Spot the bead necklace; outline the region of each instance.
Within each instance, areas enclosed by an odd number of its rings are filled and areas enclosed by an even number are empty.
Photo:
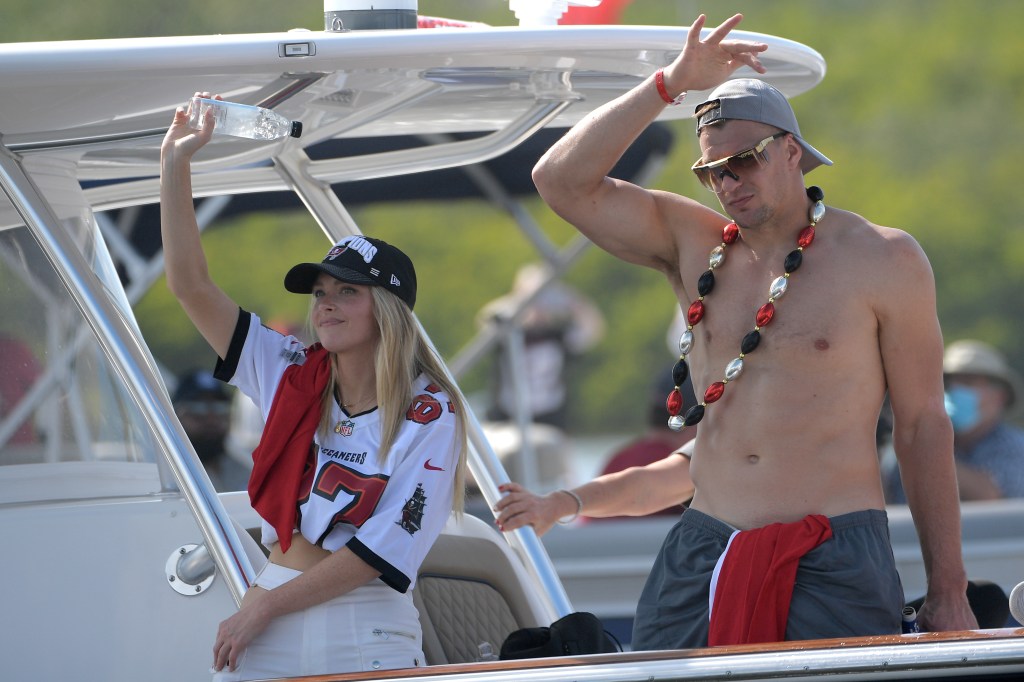
[[[761,330],[773,320],[775,312],[775,302],[787,292],[789,277],[802,265],[803,251],[814,241],[815,225],[825,216],[824,193],[818,186],[811,186],[806,191],[808,197],[813,203],[809,213],[810,224],[801,230],[797,238],[797,248],[789,253],[784,260],[784,274],[774,279],[770,284],[768,301],[756,311],[754,329],[742,337],[740,354],[726,366],[723,380],[712,383],[706,390],[700,403],[691,407],[683,417],[679,414],[684,403],[680,388],[690,374],[686,359],[692,348],[694,339],[693,329],[703,318],[706,308],[703,300],[713,291],[715,283],[714,271],[724,263],[726,248],[739,238],[739,228],[734,221],[723,227],[722,243],[711,251],[709,259],[709,268],[698,280],[698,297],[687,309],[687,327],[679,339],[680,358],[672,369],[674,388],[667,397],[666,406],[670,416],[668,422],[669,427],[679,432],[683,427],[698,424],[704,416],[707,406],[721,398],[728,383],[737,379],[743,371],[744,358],[758,347],[761,339]]]

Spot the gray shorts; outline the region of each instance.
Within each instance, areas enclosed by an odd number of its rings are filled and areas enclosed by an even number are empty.
[[[799,562],[786,631],[786,640],[796,640],[900,633],[904,595],[892,552],[886,513],[880,510],[864,510],[829,518],[834,536],[806,554]],[[699,511],[688,509],[670,531],[659,553],[638,603],[632,640],[633,650],[651,650],[705,647],[708,643],[710,582],[713,570],[735,528]]]

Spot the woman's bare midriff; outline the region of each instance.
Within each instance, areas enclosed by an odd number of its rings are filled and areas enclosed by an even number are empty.
[[[331,554],[331,552],[309,542],[303,535],[297,533],[292,536],[290,547],[286,553],[282,551],[279,543],[273,543],[270,548],[269,560],[278,565],[298,571],[306,571]]]
[[[292,537],[291,544],[287,552],[282,552],[279,543],[273,543],[270,548],[269,561],[280,566],[303,572],[309,569],[332,553],[313,544],[300,534],[296,533]],[[243,597],[243,605],[265,589],[258,586],[252,586]]]

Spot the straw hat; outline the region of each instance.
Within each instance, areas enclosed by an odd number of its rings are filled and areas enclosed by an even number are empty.
[[[962,340],[953,343],[945,351],[943,362],[943,371],[945,376],[956,375],[975,375],[988,377],[1003,383],[1009,390],[1008,408],[1015,404],[1019,396],[1024,395],[1024,383],[1019,375],[1009,364],[1003,354],[990,345],[983,342],[971,340]]]

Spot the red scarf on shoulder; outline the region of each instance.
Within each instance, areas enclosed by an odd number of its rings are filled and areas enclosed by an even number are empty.
[[[714,606],[710,616],[708,646],[736,644],[776,642],[784,640],[790,605],[800,558],[833,536],[829,519],[822,515],[810,515],[799,521],[785,524],[779,523],[736,533],[726,550],[714,594]]]
[[[248,484],[248,491],[253,508],[276,530],[282,552],[288,551],[294,531],[301,482],[321,413],[321,399],[331,374],[330,354],[317,342],[305,350],[305,362],[301,365],[291,365],[285,371],[276,391],[261,439],[253,454],[254,465]]]

